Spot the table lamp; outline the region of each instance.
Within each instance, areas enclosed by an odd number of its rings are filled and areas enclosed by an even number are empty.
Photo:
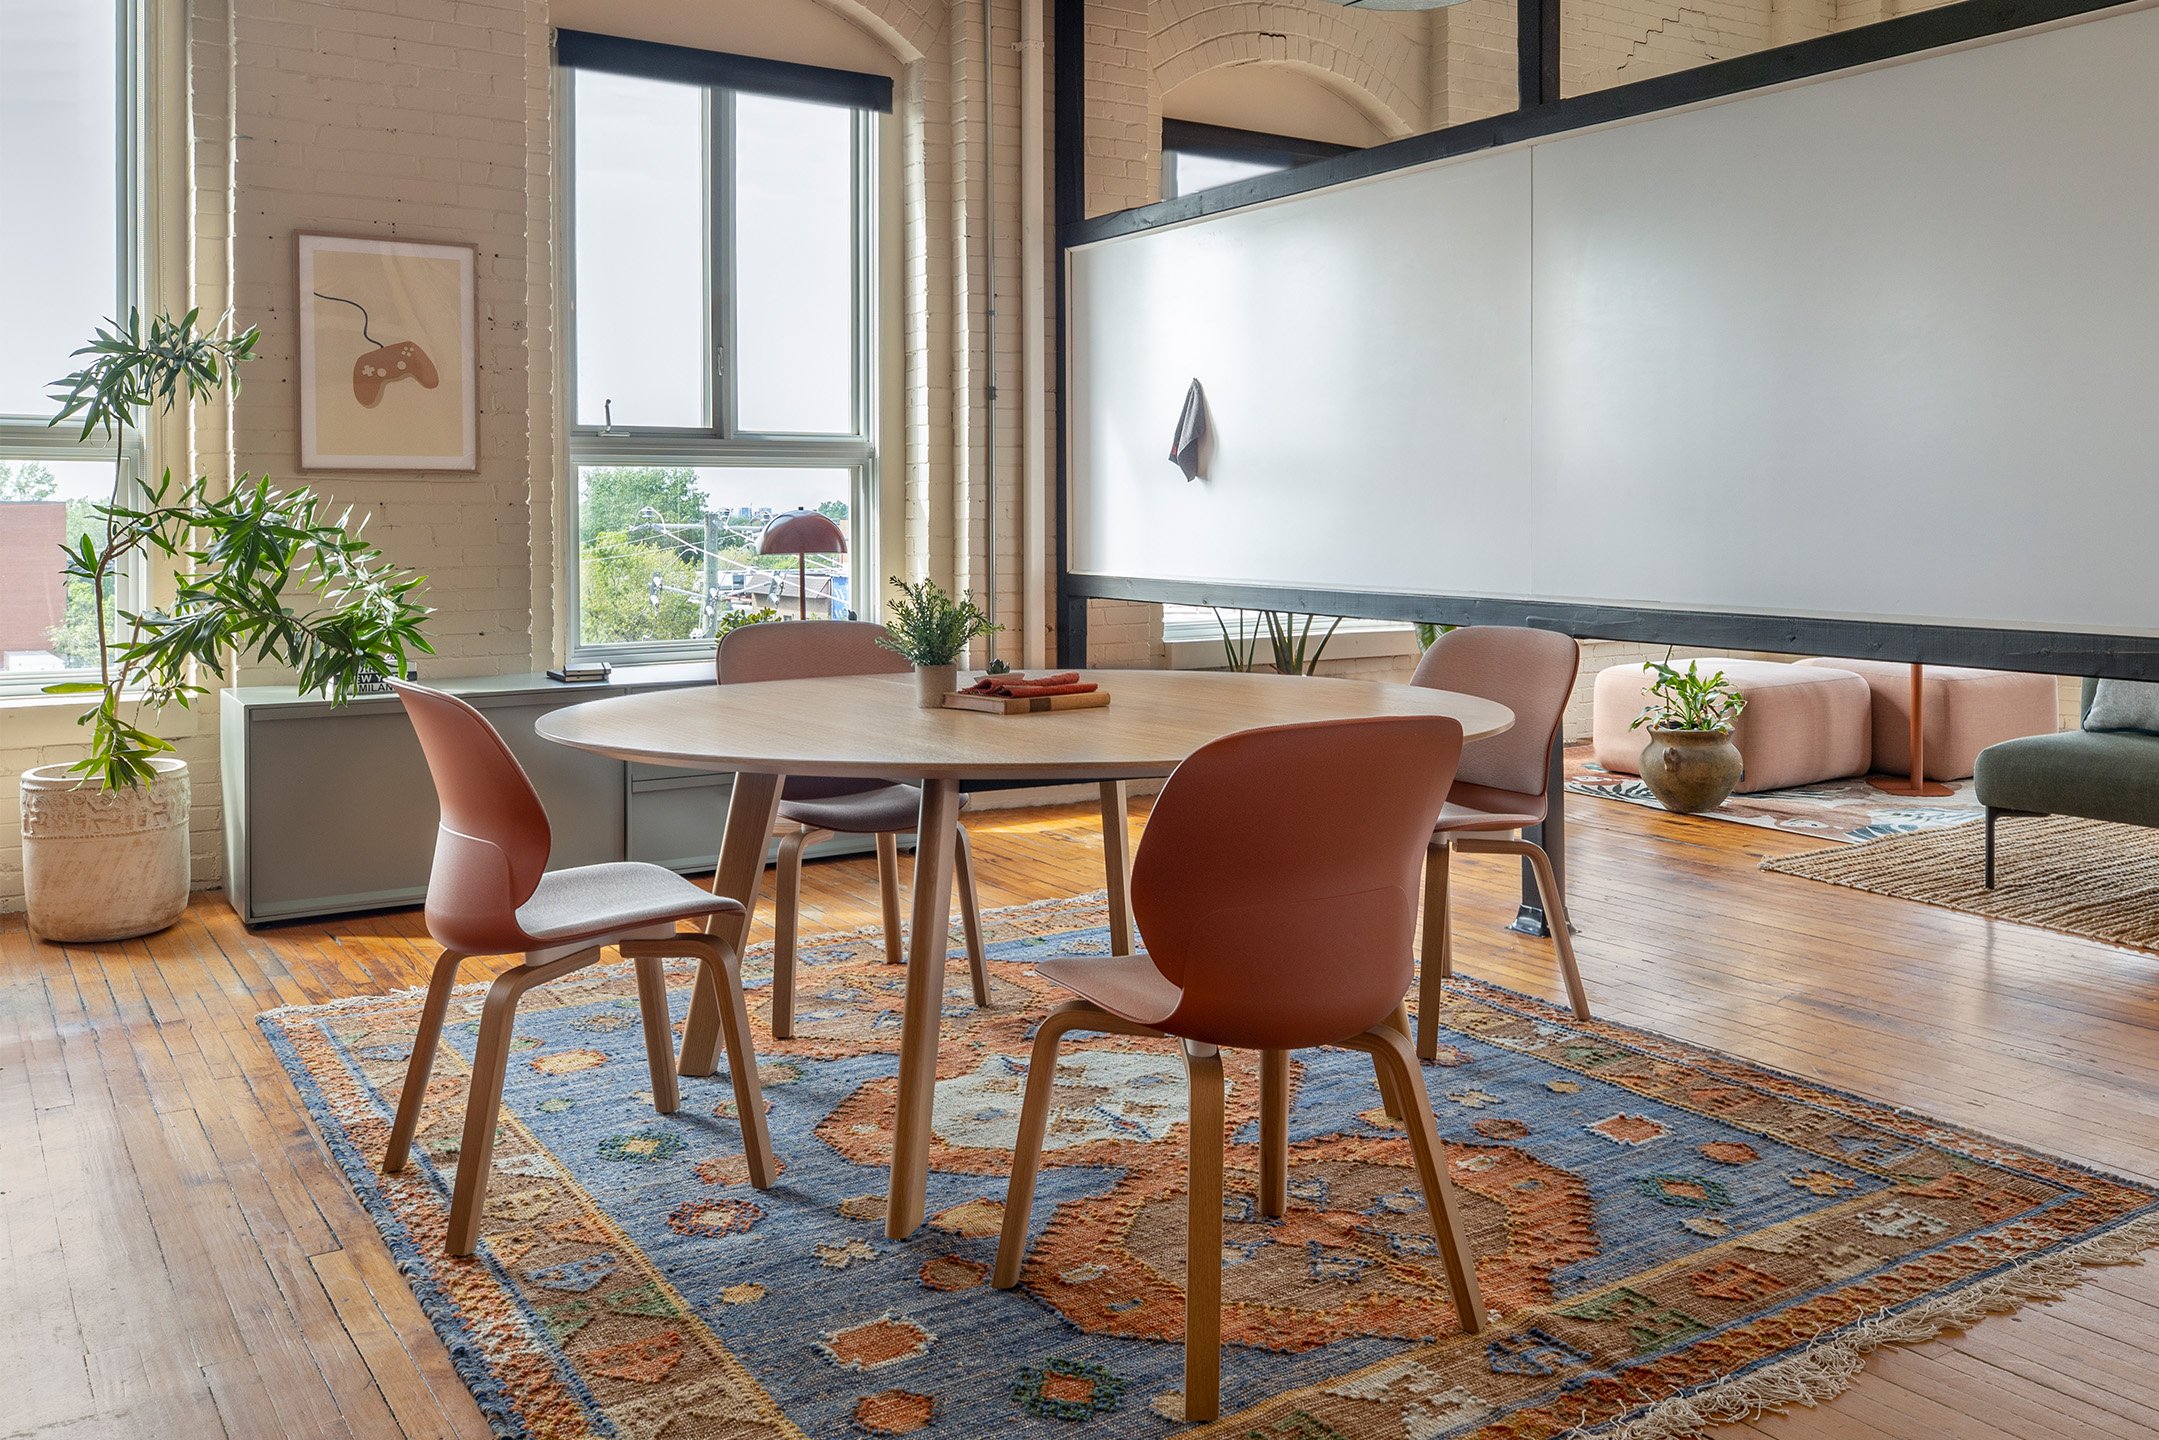
[[[845,554],[847,549],[845,533],[831,518],[817,511],[799,509],[779,514],[766,524],[758,543],[758,554],[763,555],[795,553],[798,560],[798,618],[807,620],[806,555],[810,553]]]

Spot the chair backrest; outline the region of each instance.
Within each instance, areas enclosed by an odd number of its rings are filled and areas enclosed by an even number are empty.
[[[906,659],[877,642],[886,632],[882,626],[864,621],[774,621],[740,626],[723,638],[716,652],[716,677],[721,683],[748,682],[870,674],[904,673],[913,668]]]
[[[1419,663],[1411,684],[1473,695],[1504,704],[1514,712],[1515,724],[1504,733],[1473,743],[1462,754],[1458,777],[1460,783],[1531,796],[1543,796],[1547,788],[1549,750],[1559,731],[1578,673],[1581,652],[1575,639],[1556,632],[1516,627],[1464,627],[1439,635]]]
[[[1196,750],[1174,773],[1156,800],[1134,862],[1133,912],[1155,967],[1184,991],[1178,1010],[1162,1024],[1173,1034],[1237,1047],[1294,1048],[1338,1041],[1383,1021],[1402,1000],[1412,974],[1412,949],[1423,858],[1461,754],[1463,731],[1451,717],[1373,718],[1248,730]]]
[[[440,823],[426,901],[426,920],[431,937],[446,948],[472,954],[515,953],[529,946],[515,914],[535,891],[550,855],[551,832],[543,805],[524,770],[489,721],[468,703],[447,694],[404,681],[390,680],[417,732],[439,800]]]

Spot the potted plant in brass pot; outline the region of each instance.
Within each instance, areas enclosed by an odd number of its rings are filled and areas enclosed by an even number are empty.
[[[1692,814],[1715,809],[1727,799],[1743,777],[1743,760],[1732,740],[1733,723],[1746,706],[1745,697],[1732,687],[1721,670],[1704,677],[1690,660],[1684,672],[1665,662],[1650,662],[1655,678],[1650,687],[1651,702],[1630,728],[1648,728],[1650,736],[1639,761],[1641,777],[1665,808],[1677,813]]]
[[[117,446],[112,500],[94,507],[92,529],[63,552],[65,576],[88,587],[97,608],[97,677],[48,684],[46,694],[87,696],[88,752],[74,762],[33,767],[20,776],[26,907],[31,930],[52,941],[102,941],[152,933],[178,920],[190,890],[188,766],[151,727],[163,706],[189,704],[236,654],[292,668],[301,689],[346,700],[364,672],[402,676],[409,651],[432,652],[418,628],[428,612],[413,597],[422,579],[388,566],[345,512],[331,518],[318,495],[243,476],[221,495],[206,476],[178,483],[168,470],[156,486],[126,479],[121,440],[143,410],[166,410],[240,386],[235,367],[251,358],[258,332],[197,331],[194,313],[109,324],[77,355],[91,357],[85,367],[55,383],[56,424],[80,418],[83,439],[100,432]],[[118,608],[115,579],[154,554],[177,569],[168,602],[132,612]]]
[[[944,696],[957,689],[958,662],[971,640],[1000,630],[964,591],[956,600],[930,579],[911,584],[894,576],[892,583],[901,594],[891,602],[886,635],[879,637],[880,643],[915,665],[918,703],[924,709],[940,708]]]

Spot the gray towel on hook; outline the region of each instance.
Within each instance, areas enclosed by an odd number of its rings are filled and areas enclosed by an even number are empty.
[[[1201,447],[1208,434],[1205,399],[1200,382],[1195,378],[1189,387],[1178,422],[1169,459],[1181,469],[1188,482],[1199,477],[1201,466]]]

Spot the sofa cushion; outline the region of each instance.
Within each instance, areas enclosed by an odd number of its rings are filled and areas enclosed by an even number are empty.
[[[1847,672],[1728,657],[1707,657],[1694,660],[1703,676],[1722,670],[1731,686],[1748,699],[1733,729],[1733,738],[1746,769],[1737,794],[1780,789],[1865,773],[1871,757],[1870,692],[1864,680]],[[1593,745],[1596,762],[1615,773],[1638,774],[1640,753],[1649,738],[1646,730],[1629,728],[1646,703],[1653,674],[1645,665],[1618,665],[1598,673],[1593,687]]]
[[[1922,667],[1925,775],[1935,781],[1961,780],[1973,774],[1977,756],[1989,746],[2013,738],[2054,732],[2059,726],[2057,681],[2049,675],[1930,665]],[[1872,692],[1872,763],[1876,770],[1899,777],[1911,772],[1911,667],[1908,663],[1855,659],[1800,659],[1795,665],[1845,670],[1866,680]]]
[[[2096,682],[2093,698],[2083,718],[2083,728],[2092,731],[2134,731],[2159,734],[2159,682],[2101,679]]]
[[[1981,752],[1976,769],[1976,792],[1981,804],[1991,807],[2159,827],[2159,736],[2132,732],[2068,731],[2004,742]]]

